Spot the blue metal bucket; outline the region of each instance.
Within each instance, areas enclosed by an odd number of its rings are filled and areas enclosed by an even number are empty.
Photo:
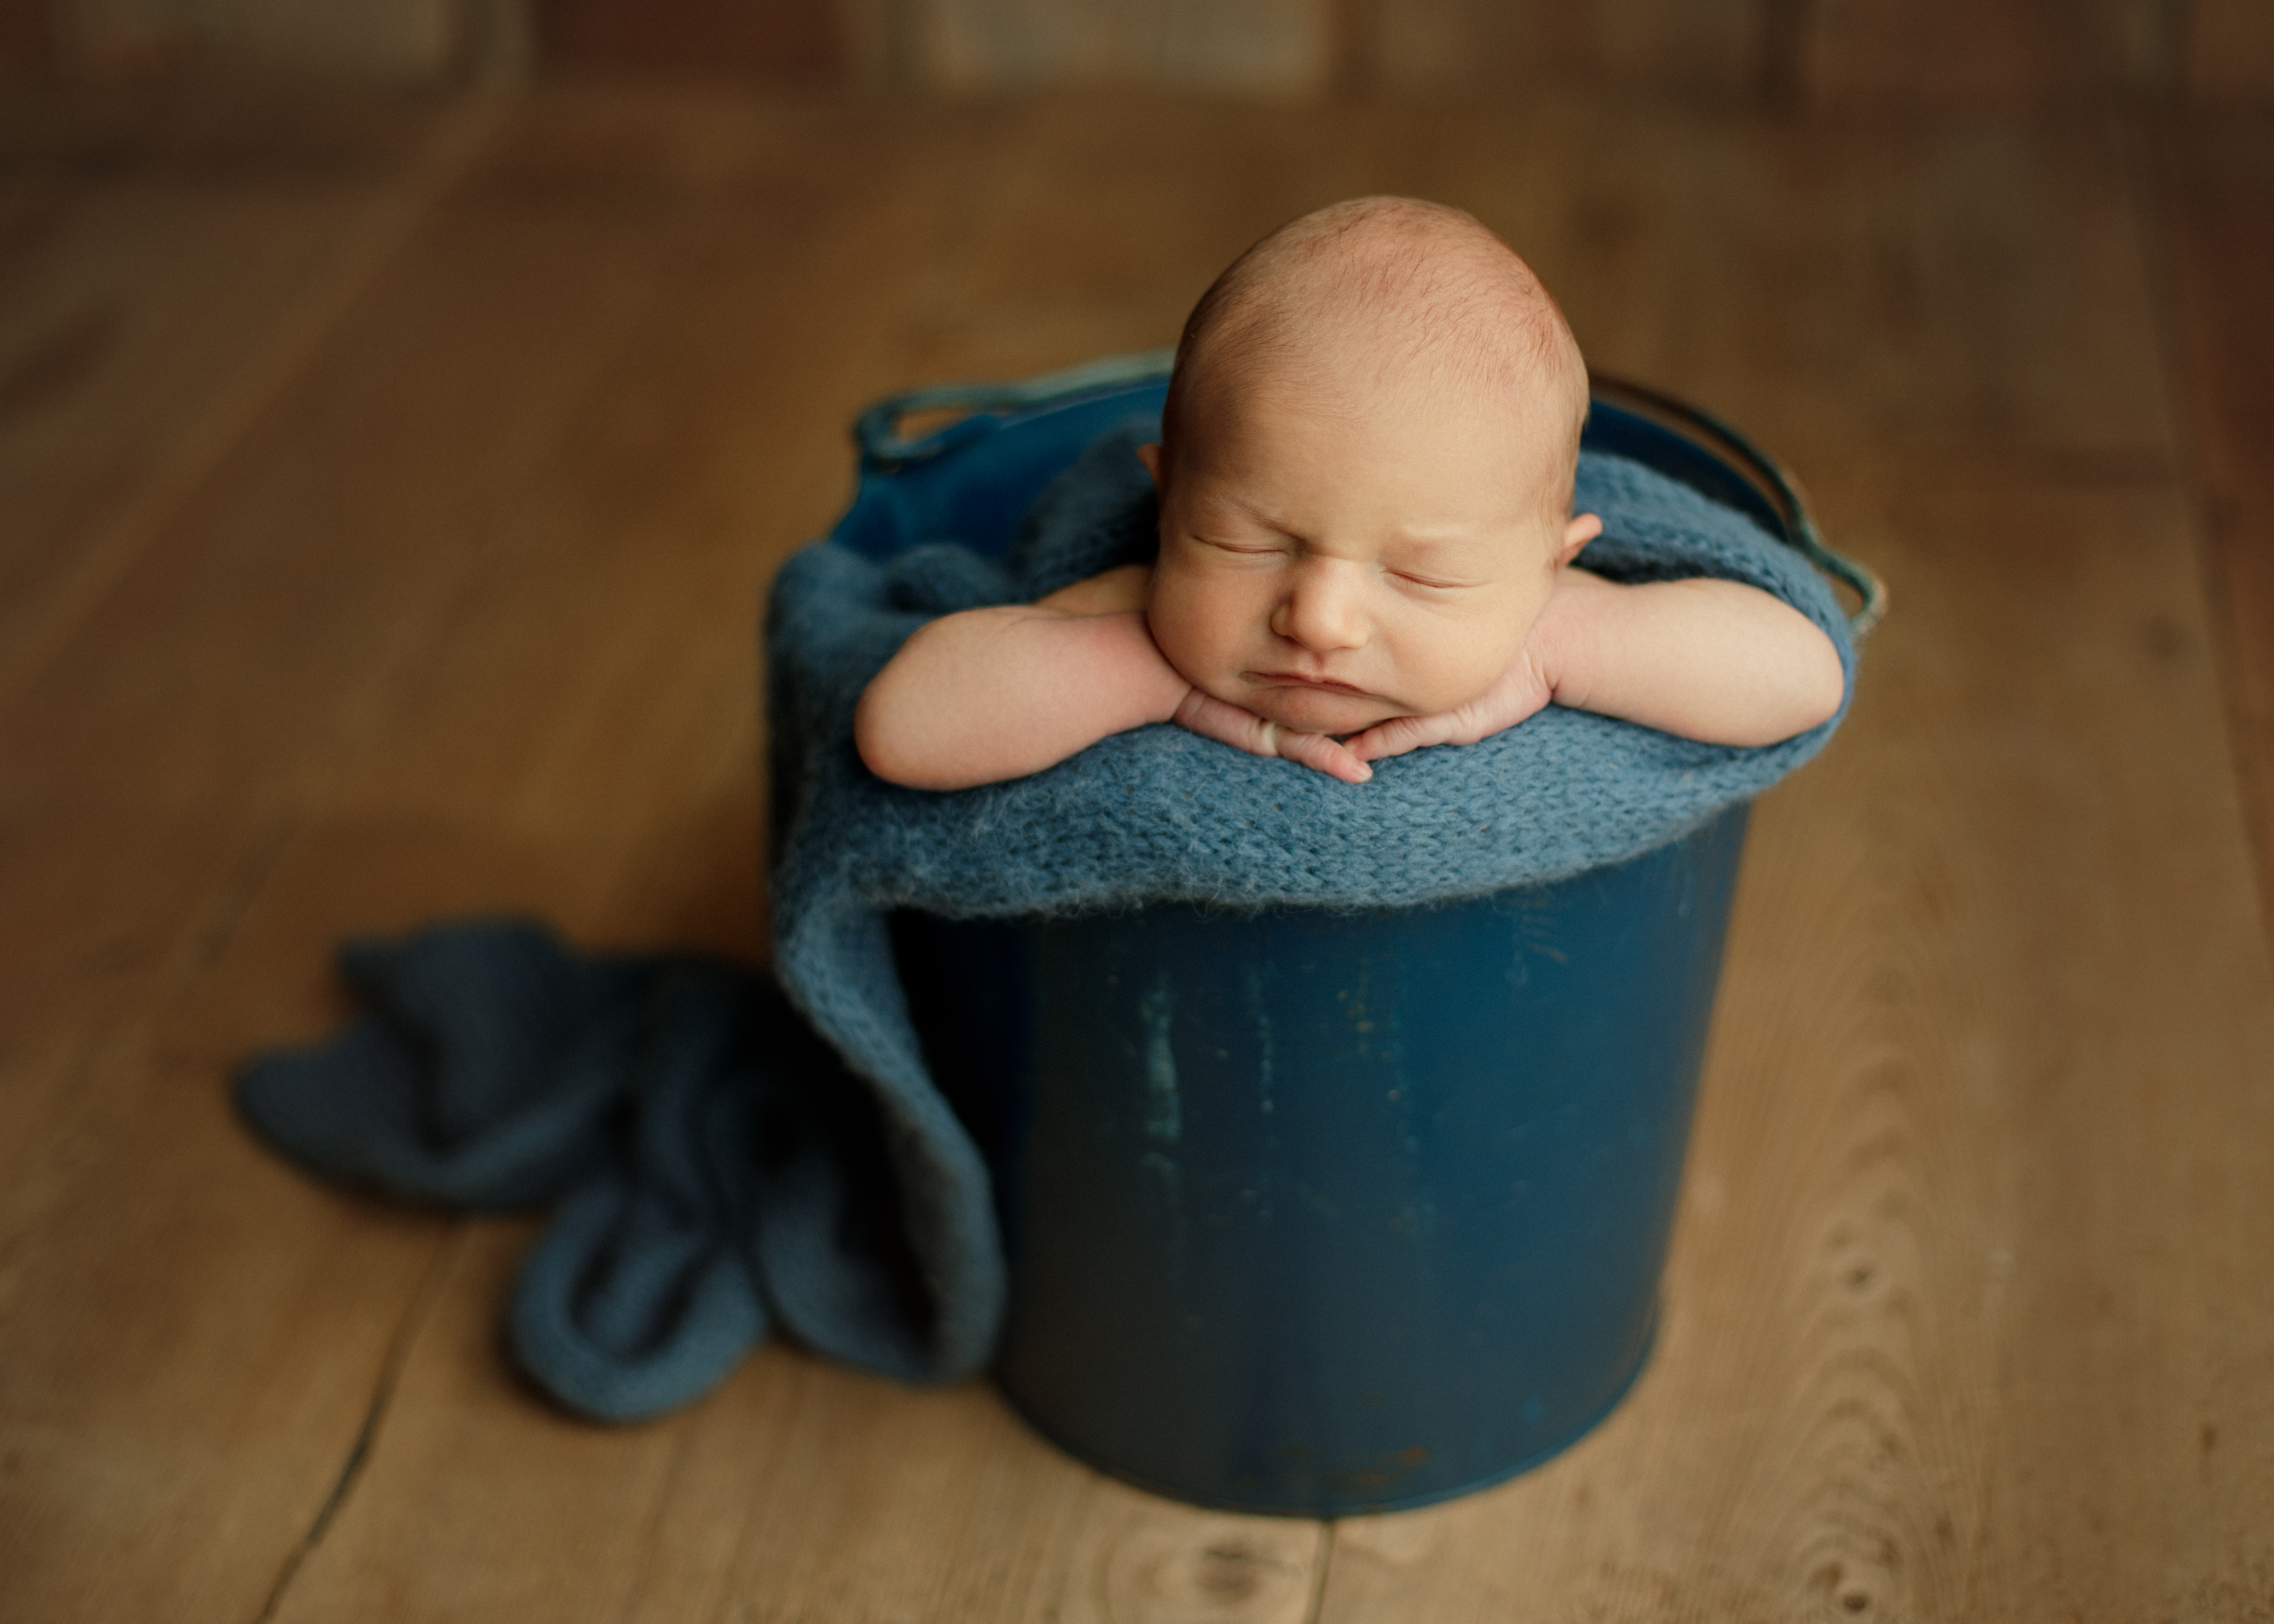
[[[990,1158],[1012,1270],[1013,1302],[997,1379],[1036,1428],[1096,1468],[1176,1498],[1241,1510],[1328,1516],[1419,1505],[1500,1481],[1575,1442],[1614,1406],[1645,1362],[1747,813],[1739,805],[1675,845],[1563,881],[1449,906],[1359,912],[1153,906],[1109,915],[990,923],[900,917],[895,948],[930,1064]],[[862,488],[833,538],[876,556],[940,536],[999,549],[1042,486],[1099,432],[1162,399],[1159,357],[1139,357],[1005,390],[947,389],[900,397],[863,417]],[[1586,443],[1645,461],[1818,554],[1802,501],[1782,475],[1727,428],[1640,390],[1600,384]],[[982,409],[927,440],[898,440],[902,415],[932,406]]]

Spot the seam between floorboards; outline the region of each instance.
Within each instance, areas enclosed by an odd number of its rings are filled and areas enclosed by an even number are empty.
[[[616,1624],[632,1624],[642,1609],[672,1500],[672,1492],[695,1442],[693,1428],[679,1424],[669,1463],[648,1514],[640,1545],[642,1556],[615,1614]],[[736,1548],[741,1549],[750,1525],[751,1513],[746,1512],[737,1533]]]
[[[363,1418],[328,1492],[303,1535],[287,1554],[255,1622],[269,1624],[278,1614],[292,1584],[307,1559],[320,1545],[359,1480],[390,1410],[402,1372],[459,1253],[468,1228],[465,1218],[451,1219],[417,1291],[392,1335]]]
[[[1339,1525],[1336,1519],[1324,1519],[1319,1525],[1319,1538],[1314,1575],[1302,1624],[1320,1624]]]
[[[2166,124],[2160,128],[2152,115],[2120,112],[2113,116],[2124,192],[2133,222],[2135,243],[2150,293],[2150,319],[2172,428],[2177,480],[2191,532],[2198,591],[2210,642],[2229,772],[2243,826],[2244,847],[2257,886],[2261,929],[2270,951],[2274,951],[2274,850],[2269,850],[2269,828],[2274,808],[2259,806],[2258,778],[2243,759],[2250,747],[2238,690],[2240,654],[2221,605],[2226,599],[2225,563],[2200,455],[2194,373],[2182,320],[2172,212],[2178,206],[2172,169],[2185,158],[2172,150],[2180,136]]]

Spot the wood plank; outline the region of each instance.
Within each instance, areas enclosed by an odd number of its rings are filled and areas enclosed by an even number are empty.
[[[192,72],[207,75],[286,74],[350,83],[438,86],[450,73],[463,22],[457,0],[357,0],[357,4],[313,6],[274,4],[273,0],[202,0],[193,8],[146,0],[49,0],[53,34],[79,71],[129,81],[161,79]]]
[[[189,150],[154,175],[129,172],[72,197],[68,226],[49,224],[12,267],[11,295],[0,321],[0,703],[22,689],[305,364],[488,128],[495,109],[471,102],[379,155],[360,154],[328,178],[324,155],[297,174],[281,130],[263,120],[267,160],[248,177],[227,149]]]
[[[2236,765],[2256,844],[2258,871],[2267,918],[2274,921],[2274,321],[2263,297],[2264,271],[2274,252],[2274,119],[2263,115],[2197,115],[2165,122],[2157,134],[2154,170],[2163,251],[2168,261],[2178,376],[2206,545],[2205,557]]]
[[[1634,0],[1576,7],[1540,0],[1511,4],[1486,0],[1420,0],[1369,7],[1356,71],[1362,84],[1396,94],[1449,93],[1502,99],[1514,92],[1575,85],[1738,101],[1757,95],[1762,86],[1768,7],[1762,4],[1695,6]]]
[[[1056,88],[1073,84],[1110,84],[1283,100],[1315,97],[1329,88],[1337,65],[1333,0],[1222,0],[1205,7],[1175,4],[1173,0],[1112,0],[1075,6],[1055,0],[918,0],[907,6],[889,6],[858,28],[856,36],[926,87],[962,94]]]
[[[2161,0],[1820,0],[1806,9],[1799,78],[1806,102],[1818,107],[1921,101],[1997,106],[2095,94],[2167,91],[2179,80],[2180,47],[2174,8]]]
[[[277,367],[276,323],[306,327],[360,264],[370,219],[417,189],[432,113],[339,97],[320,118],[301,118],[293,105],[252,102],[240,111],[261,130],[253,174],[224,114],[196,98],[164,110],[45,94],[25,100],[55,115],[19,124],[17,103],[0,134],[4,161],[38,198],[0,254],[0,342],[16,350],[0,432],[0,664],[26,673],[163,524],[169,505],[138,474],[179,495],[228,441],[228,427],[200,414],[256,395],[257,362]],[[88,795],[69,758],[40,760],[10,739],[0,750],[0,909],[13,928],[0,940],[0,1304],[13,1297],[31,1233],[71,1201],[70,1190],[139,1102],[152,1010],[182,993],[252,879],[273,834],[231,808],[145,794]],[[130,764],[147,751],[148,739],[119,742]]]
[[[139,772],[175,718],[146,705],[149,732],[73,728],[72,638],[109,584],[83,573],[41,628],[64,670],[56,749],[33,746],[19,708],[4,723],[8,947],[39,966],[12,984],[5,1016],[9,1167],[0,1208],[0,1322],[6,1323],[0,1403],[9,1468],[0,1489],[0,1555],[8,1617],[252,1616],[301,1528],[328,1494],[367,1408],[403,1312],[430,1267],[439,1225],[316,1199],[257,1152],[226,1119],[209,1065],[185,1071],[153,1059],[152,1018],[184,993],[219,945],[275,838],[257,794],[202,794]],[[165,278],[186,268],[202,297],[176,306],[170,322],[215,321],[224,365],[231,339],[282,372],[275,325],[320,326],[288,281],[253,284],[273,300],[265,315],[223,297],[211,226],[293,228],[290,208],[249,218],[208,160],[240,132],[193,105],[184,119],[127,132],[110,165],[147,194],[107,212],[100,197],[48,238],[65,263],[94,237],[109,252],[78,253],[131,310],[164,309]],[[208,458],[225,456],[230,432],[194,419],[215,380],[186,387],[180,336],[153,326],[122,341],[108,379],[131,432],[108,441],[98,420],[58,440],[57,453],[130,457],[139,431],[182,496],[198,484],[195,459],[162,460],[171,437],[204,430]],[[91,663],[146,688],[180,676],[180,628],[171,651],[113,628],[95,631]],[[101,572],[124,577],[163,547],[169,504],[142,492],[149,533],[109,541]],[[27,502],[11,543],[48,545],[83,566],[90,539]],[[291,166],[290,132],[270,119],[254,146],[266,164]],[[301,180],[307,215],[324,224],[328,199],[315,170]],[[217,604],[260,595],[222,568],[211,581]],[[335,1331],[320,1359],[292,1342],[312,1321]],[[352,178],[385,200],[405,178],[384,169]],[[11,495],[48,469],[29,459],[10,464]],[[146,416],[134,409],[137,379],[162,397]],[[241,242],[237,259],[259,267],[263,243]],[[216,364],[225,395],[248,376]],[[346,297],[320,276],[315,305]],[[259,388],[240,389],[239,410],[257,412]],[[280,1201],[300,1203],[297,1221],[280,1225]],[[198,629],[226,639],[224,613]],[[141,165],[179,168],[154,181]]]
[[[2191,97],[2210,100],[2262,98],[2274,92],[2274,12],[2255,0],[2187,0],[2185,64],[2186,86]]]
[[[1330,200],[1392,187],[1415,140],[1415,120],[1391,109],[1346,109],[1333,115],[1174,101],[1120,91],[1043,97],[1009,173],[1014,178],[971,223],[969,245],[927,305],[928,321],[909,365],[914,377],[1017,377],[1103,354],[1172,345],[1192,304],[1229,261],[1271,228]]]
[[[1307,1616],[1322,1530],[1314,1523],[1205,1515],[1114,1485],[1072,1463],[1034,1438],[983,1386],[923,1394],[828,1367],[784,1350],[768,1350],[697,1412],[636,1429],[603,1429],[561,1419],[509,1379],[496,1355],[496,1313],[526,1231],[486,1228],[406,1372],[388,1426],[344,1513],[288,1593],[279,1619],[367,1620],[523,1617],[607,1620],[952,1619],[1150,1624],[1192,1619],[1294,1624]]]
[[[643,73],[707,78],[730,77],[751,84],[841,84],[851,71],[850,55],[840,6],[835,0],[805,0],[755,6],[711,0],[567,0],[540,8],[536,19],[539,60],[546,69],[606,74]]]
[[[2146,322],[2108,316],[2154,308],[2122,155],[2089,115],[2027,123],[1976,117],[1811,120],[1798,126],[1768,117],[1702,117],[1595,98],[1549,97],[1510,114],[1480,110],[1437,125],[1413,187],[1475,212],[1525,253],[1562,302],[1591,364],[1696,399],[1743,428],[1809,480],[1866,450],[1977,477],[2021,464],[2048,480],[2118,485],[2172,479],[2173,436],[2158,348]]]
[[[578,908],[576,884],[617,882],[585,849],[547,869],[547,847],[476,829],[355,853],[325,876],[333,908],[252,1017],[227,1026],[229,986],[202,976],[331,785],[466,585],[531,465],[669,281],[647,248],[659,204],[625,189],[548,197],[508,168],[486,198],[430,228],[252,438],[134,561],[0,724],[25,827],[85,830],[76,846],[26,854],[28,874],[53,875],[39,858],[77,860],[49,886],[59,911],[104,876],[139,829],[209,828],[218,895],[184,861],[183,976],[131,1002],[128,1029],[72,1074],[47,1073],[21,1126],[41,1164],[6,1208],[4,1425],[18,1469],[0,1491],[11,1616],[252,1616],[338,1481],[441,1233],[438,1222],[341,1201],[258,1154],[228,1115],[218,1066],[253,1042],[292,1034],[276,1013],[305,996],[305,1030],[335,1009],[320,970],[330,935],[371,919],[371,891],[412,913],[501,900]],[[182,1409],[184,1445],[208,1451],[210,1470],[131,1453],[168,1437],[167,1404]],[[117,1469],[79,1470],[105,1427],[122,1431]]]
[[[431,1215],[384,1210],[308,1188],[226,1120],[212,1065],[153,1066],[138,1053],[76,1078],[102,1105],[41,1141],[50,1167],[38,1223],[0,1241],[0,1319],[8,1337],[0,1380],[0,1556],[8,1574],[0,1619],[253,1619],[295,1545],[333,1492],[437,1260],[445,1227]]]
[[[52,46],[47,6],[43,0],[6,0],[0,4],[0,66],[19,71],[27,66],[46,62]]]

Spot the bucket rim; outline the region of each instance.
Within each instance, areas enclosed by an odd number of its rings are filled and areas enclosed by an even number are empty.
[[[1154,349],[1105,357],[1021,380],[950,381],[914,387],[881,399],[860,413],[852,427],[863,480],[928,462],[1002,428],[1118,394],[1155,388],[1171,378],[1175,357],[1173,349]],[[1719,415],[1661,390],[1592,368],[1589,372],[1591,405],[1608,408],[1681,438],[1745,480],[1776,515],[1786,532],[1782,538],[1818,569],[1855,593],[1859,606],[1848,617],[1850,634],[1860,641],[1885,618],[1889,597],[1884,580],[1869,567],[1831,548],[1824,540],[1803,487],[1787,466]],[[900,425],[911,416],[945,411],[965,414],[922,436],[903,437]]]

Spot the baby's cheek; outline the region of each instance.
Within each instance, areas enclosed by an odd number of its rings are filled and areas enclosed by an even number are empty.
[[[1224,594],[1203,590],[1205,583],[1193,581],[1181,573],[1163,571],[1156,575],[1148,610],[1148,623],[1156,643],[1171,663],[1187,680],[1209,691],[1237,663],[1236,642],[1226,635],[1234,618],[1227,614]]]
[[[1505,627],[1455,624],[1431,628],[1433,635],[1411,636],[1402,642],[1400,667],[1410,673],[1412,685],[1407,695],[1418,713],[1431,714],[1455,710],[1482,695],[1495,685],[1521,652],[1522,638],[1508,636]]]

